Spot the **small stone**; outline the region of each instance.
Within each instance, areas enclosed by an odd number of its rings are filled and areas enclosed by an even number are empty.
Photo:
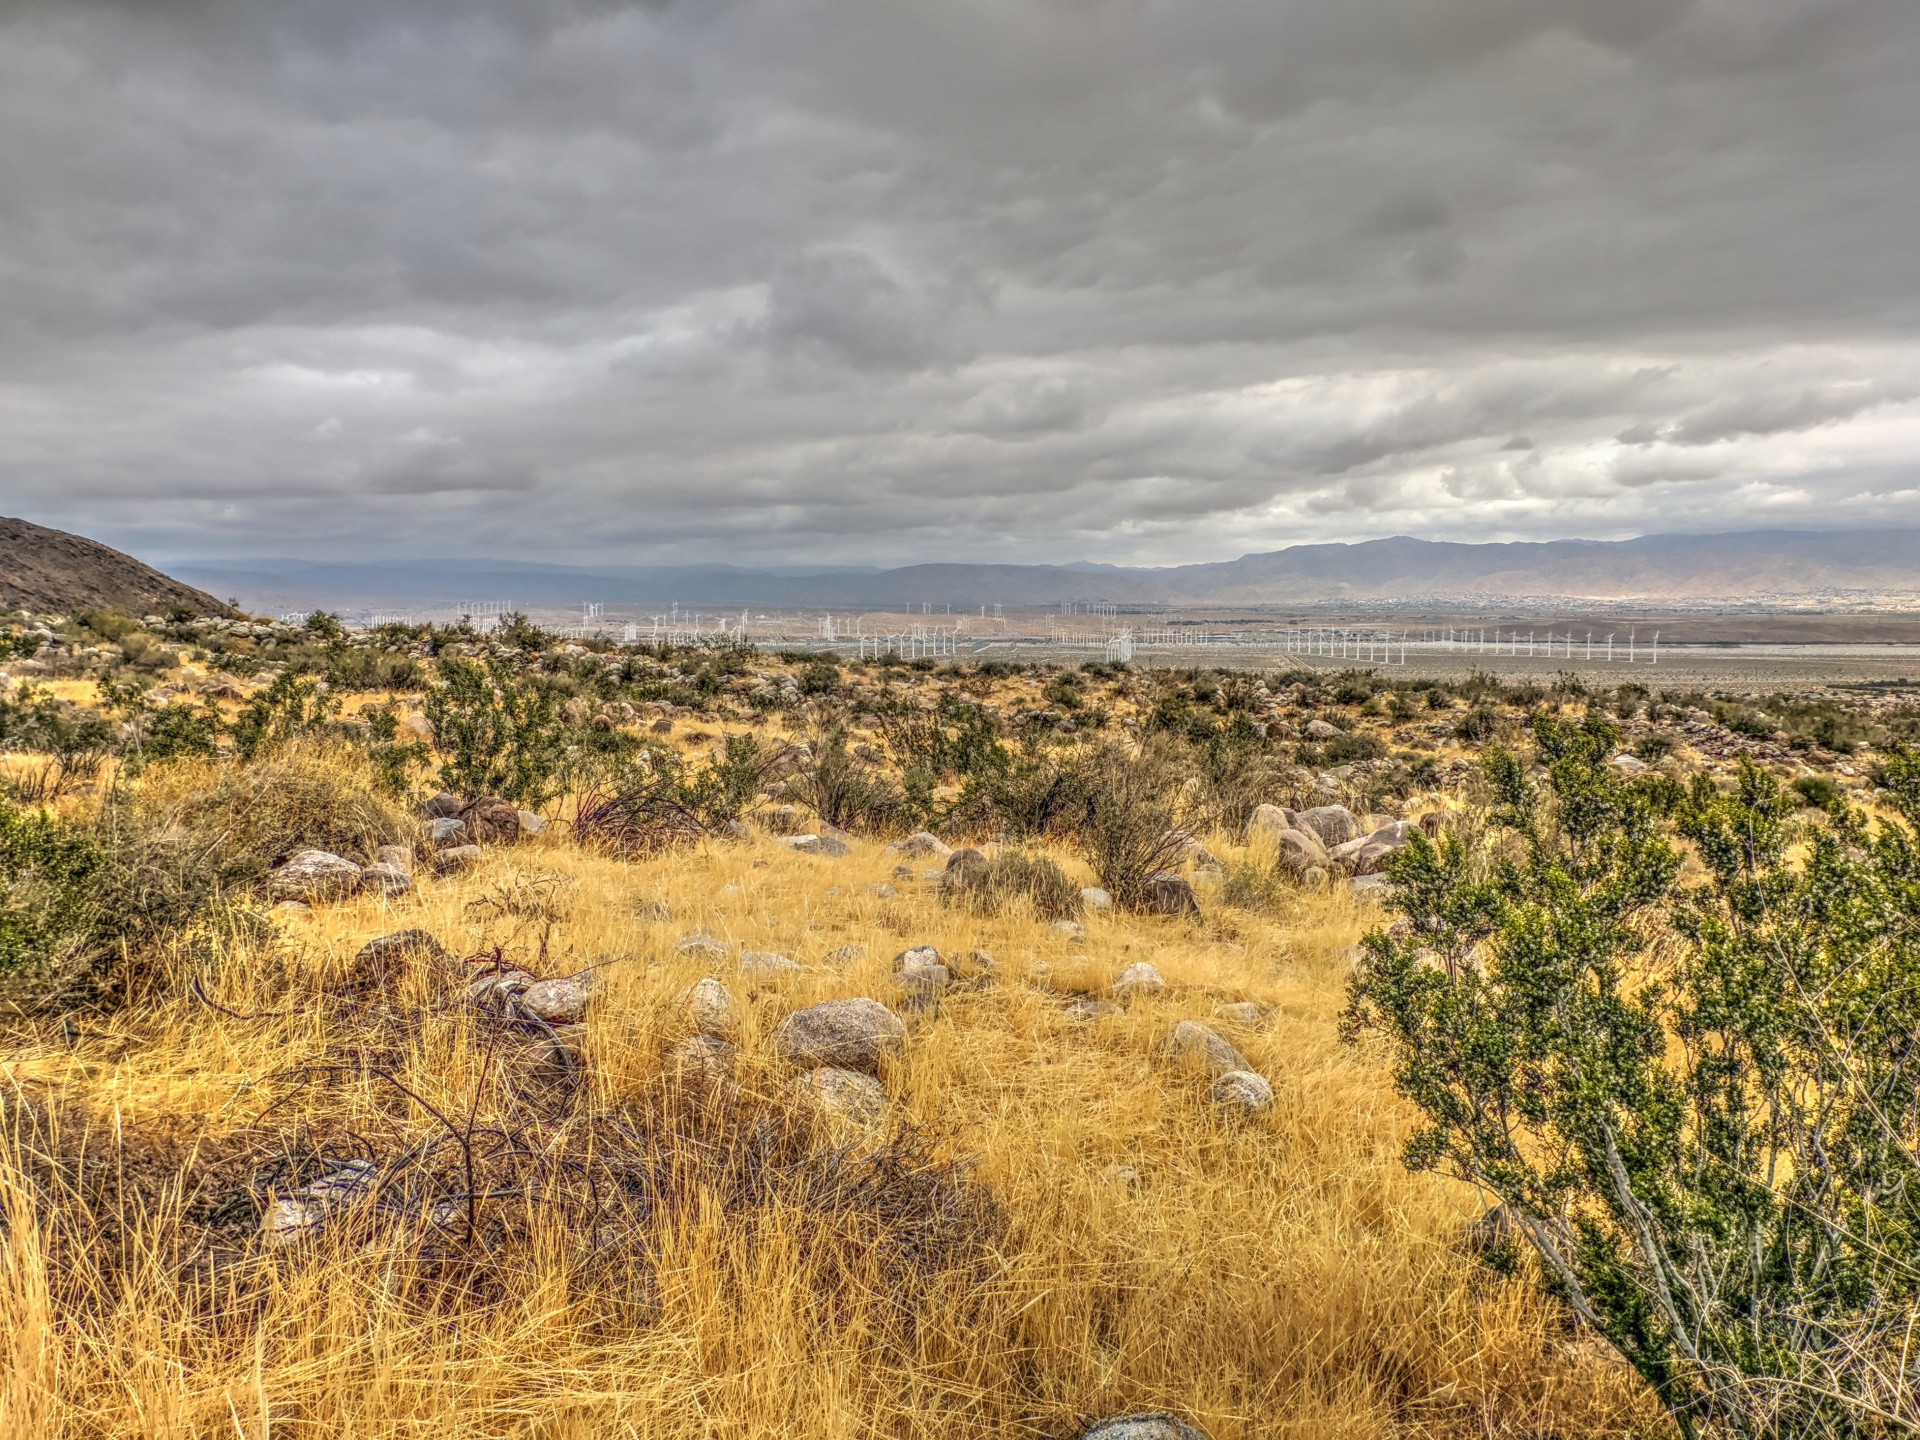
[[[949,860],[954,850],[929,832],[921,831],[888,845],[883,853],[899,854],[910,857]]]
[[[284,900],[275,903],[272,908],[274,912],[289,918],[296,918],[313,914],[311,906],[302,901],[294,900]]]
[[[865,893],[869,894],[881,899],[889,899],[896,898],[898,893],[894,886],[883,883],[876,883],[865,886]]]
[[[935,947],[921,944],[899,952],[893,959],[892,968],[896,974],[906,974],[933,967],[942,967],[942,957]]]
[[[1075,941],[1085,941],[1086,935],[1084,927],[1080,922],[1072,920],[1061,920],[1048,925],[1047,929],[1051,933],[1063,936]]]
[[[684,1012],[697,1033],[721,1039],[737,1038],[739,1027],[739,1008],[732,994],[721,981],[713,977],[707,977],[681,992],[675,1002]]]
[[[1355,894],[1372,898],[1384,898],[1390,889],[1390,882],[1386,876],[1378,874],[1367,874],[1352,877],[1349,884]]]
[[[282,1198],[271,1201],[266,1207],[260,1221],[260,1231],[267,1244],[278,1247],[291,1246],[318,1235],[324,1223],[324,1214],[319,1204],[307,1199]]]
[[[1248,1070],[1247,1062],[1237,1049],[1209,1027],[1197,1021],[1183,1020],[1174,1026],[1163,1046],[1163,1054],[1168,1061],[1184,1070],[1204,1070],[1209,1077],[1215,1079],[1229,1072]]]
[[[1099,887],[1084,887],[1079,891],[1083,904],[1091,911],[1109,910],[1113,908],[1113,901],[1109,892]]]
[[[1249,1002],[1237,1002],[1218,1006],[1215,1012],[1216,1016],[1231,1023],[1246,1026],[1258,1025],[1260,1018],[1260,1010],[1256,1004]]]
[[[1234,1070],[1221,1075],[1214,1081],[1210,1093],[1212,1101],[1216,1104],[1249,1114],[1264,1110],[1272,1105],[1274,1096],[1270,1083],[1256,1073],[1244,1070]]]
[[[824,1002],[795,1012],[782,1023],[774,1039],[775,1052],[790,1063],[872,1071],[886,1058],[904,1049],[905,1026],[893,1012],[869,997]]]
[[[467,826],[465,821],[456,817],[439,817],[432,820],[429,827],[431,841],[437,846],[464,843],[467,835]]]
[[[1341,737],[1346,732],[1324,720],[1316,718],[1308,722],[1304,728],[1305,737],[1314,740],[1325,741]]]
[[[863,959],[867,953],[867,947],[863,944],[855,943],[840,947],[824,957],[824,962],[837,968]]]
[[[903,864],[895,866],[892,872],[892,877],[897,880],[908,881],[915,879],[915,872],[911,866]]]
[[[708,962],[724,959],[729,953],[728,945],[704,933],[694,933],[681,938],[673,947],[674,953],[689,956]]]
[[[485,969],[468,983],[469,998],[476,1004],[485,1007],[499,1007],[511,998],[516,998],[537,981],[537,977],[519,968]]]
[[[414,865],[414,851],[410,845],[382,845],[377,848],[375,854],[375,864],[392,866],[411,876]]]
[[[769,977],[790,975],[802,972],[804,968],[786,955],[776,952],[742,951],[738,961],[738,968],[741,974],[752,977]]]
[[[666,1059],[668,1069],[681,1079],[715,1083],[730,1077],[737,1055],[737,1049],[732,1043],[720,1037],[702,1033],[680,1039],[668,1052]]]
[[[958,967],[961,973],[969,976],[978,975],[992,975],[997,973],[998,966],[993,956],[987,951],[976,949],[968,951],[960,961]]]
[[[1168,988],[1166,982],[1155,966],[1145,962],[1134,962],[1125,968],[1113,983],[1112,991],[1115,996],[1123,999],[1138,995],[1153,994],[1163,992]]]
[[[779,837],[777,843],[797,852],[828,858],[841,858],[849,852],[845,842],[833,837],[814,834],[799,835]]]
[[[432,819],[457,816],[465,804],[460,797],[449,792],[439,792],[421,805],[420,814],[423,819]]]
[[[351,894],[358,884],[362,868],[353,862],[325,851],[308,850],[297,853],[285,864],[272,872],[269,878],[269,893],[274,900],[298,900],[310,903],[342,899]]]
[[[570,976],[539,981],[527,987],[518,997],[518,1004],[525,1010],[550,1024],[577,1024],[585,1020],[594,972],[583,971]]]
[[[461,845],[440,851],[433,859],[433,868],[437,874],[444,876],[462,872],[480,861],[484,853],[479,845]]]
[[[538,836],[546,830],[548,823],[545,818],[535,812],[520,809],[517,813],[519,834],[523,836]]]
[[[1064,1013],[1069,1020],[1080,1023],[1089,1022],[1106,1016],[1124,1013],[1121,1007],[1109,1000],[1084,995],[1068,1003],[1064,1008]]]

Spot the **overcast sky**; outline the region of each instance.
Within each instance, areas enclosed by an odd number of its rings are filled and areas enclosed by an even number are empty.
[[[1913,0],[673,0],[630,6],[603,0],[0,0],[0,510],[163,557],[493,555],[549,560],[1206,560],[1313,539],[1614,537],[1659,530],[1920,524],[1920,14]]]

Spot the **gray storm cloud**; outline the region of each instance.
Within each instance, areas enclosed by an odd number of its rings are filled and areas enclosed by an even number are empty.
[[[1903,0],[991,0],[968,4],[737,0],[630,5],[549,0],[65,1],[0,7],[0,509],[162,554],[510,554],[539,559],[1208,559],[1305,540],[1406,533],[1475,538],[1920,521],[1920,85],[1920,12]]]

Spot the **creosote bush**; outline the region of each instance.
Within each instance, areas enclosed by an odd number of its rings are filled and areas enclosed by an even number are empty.
[[[1497,749],[1486,760],[1502,838],[1477,856],[1452,836],[1433,846],[1420,834],[1388,867],[1399,923],[1368,936],[1349,1011],[1350,1030],[1387,1038],[1399,1087],[1424,1117],[1406,1152],[1409,1165],[1446,1170],[1497,1195],[1536,1256],[1543,1280],[1647,1378],[1685,1434],[1848,1435],[1908,1427],[1920,1363],[1911,1341],[1920,1307],[1920,850],[1920,758],[1903,751],[1887,767],[1897,819],[1848,810],[1802,836],[1788,818],[1797,805],[1768,773],[1744,765],[1730,794],[1699,775],[1689,791],[1657,775],[1623,783],[1606,765],[1620,736],[1596,711],[1578,726],[1537,718],[1533,732],[1548,779],[1537,789],[1519,757]],[[1678,886],[1683,845],[1705,866],[1705,883]]]
[[[1020,851],[1006,851],[958,872],[957,884],[950,881],[944,892],[950,900],[983,914],[998,914],[1024,902],[1037,918],[1052,921],[1073,917],[1083,908],[1079,890],[1049,857]]]

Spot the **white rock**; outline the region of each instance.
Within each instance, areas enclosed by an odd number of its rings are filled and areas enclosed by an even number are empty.
[[[1272,1105],[1274,1097],[1271,1086],[1261,1075],[1245,1070],[1236,1070],[1224,1073],[1215,1079],[1209,1094],[1214,1103],[1249,1114],[1264,1110]]]
[[[721,981],[713,977],[706,977],[676,996],[676,1002],[698,1033],[722,1039],[733,1039],[737,1037],[740,1021],[739,1008],[732,994]]]
[[[1134,962],[1126,967],[1114,981],[1111,992],[1121,999],[1166,991],[1167,985],[1161,973],[1151,964],[1144,962]]]
[[[1183,1020],[1174,1026],[1163,1046],[1164,1057],[1179,1068],[1187,1070],[1202,1070],[1213,1079],[1230,1072],[1248,1070],[1247,1062],[1237,1049],[1209,1027],[1197,1021]]]
[[[1251,1002],[1237,1002],[1220,1005],[1215,1012],[1218,1017],[1231,1023],[1246,1026],[1258,1025],[1260,1018],[1259,1006]]]
[[[673,947],[676,954],[691,956],[706,961],[723,960],[728,954],[728,948],[723,942],[704,934],[693,934],[681,938]]]
[[[594,976],[592,971],[582,971],[570,976],[539,981],[527,987],[518,997],[518,1003],[524,1009],[550,1024],[576,1024],[585,1020]]]
[[[359,881],[361,867],[353,862],[325,851],[307,850],[296,854],[284,865],[273,871],[269,879],[269,892],[274,900],[299,900],[310,904],[344,898],[352,893]]]
[[[523,837],[541,835],[548,826],[547,820],[535,812],[520,809],[517,813],[519,828],[519,834]]]
[[[1063,920],[1051,923],[1047,928],[1049,932],[1067,937],[1077,941],[1084,941],[1086,935],[1084,927],[1080,922],[1071,920]]]
[[[888,845],[883,852],[910,857],[929,857],[941,860],[949,858],[953,852],[951,848],[929,832],[921,831]]]
[[[1085,1432],[1080,1440],[1208,1440],[1205,1434],[1175,1417],[1164,1413],[1140,1413],[1115,1418],[1101,1422]]]
[[[1098,887],[1083,887],[1079,892],[1083,902],[1088,909],[1093,911],[1110,910],[1113,906],[1112,896],[1105,889]]]
[[[269,1203],[262,1215],[259,1229],[267,1244],[278,1247],[291,1246],[318,1235],[324,1222],[324,1214],[320,1205],[312,1200],[293,1198],[280,1198]]]

